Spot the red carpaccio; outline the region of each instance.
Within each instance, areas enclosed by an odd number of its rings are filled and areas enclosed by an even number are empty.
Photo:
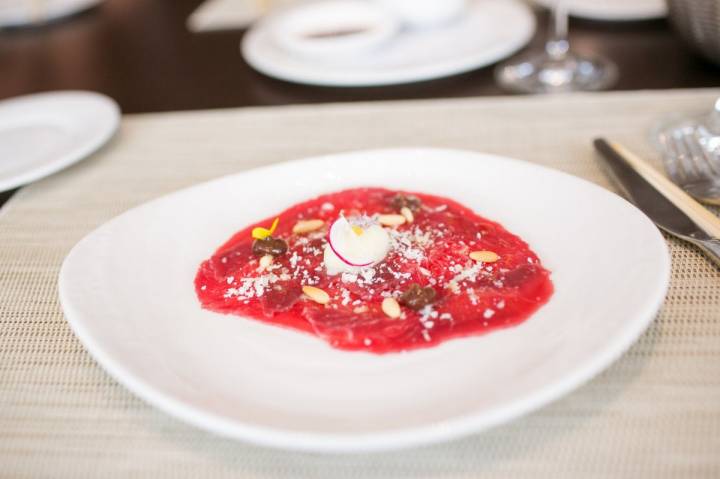
[[[450,339],[481,334],[519,324],[549,300],[554,290],[549,273],[524,241],[495,222],[486,219],[451,199],[419,193],[373,188],[355,188],[321,196],[296,205],[278,214],[279,224],[272,237],[287,241],[288,251],[276,258],[266,270],[259,266],[259,258],[253,254],[251,230],[257,226],[269,227],[275,216],[246,227],[234,235],[200,266],[195,279],[196,294],[204,308],[220,313],[236,315],[312,334],[338,349],[388,353],[429,347]],[[417,198],[422,203],[414,205],[413,221],[388,229],[391,245],[388,255],[379,263],[357,271],[328,275],[322,258],[329,227],[342,213],[347,217],[376,217],[380,214],[398,214],[398,195]],[[383,312],[381,305],[385,297],[399,298],[413,283],[436,290],[435,302],[417,311],[404,307],[399,318],[392,319]],[[295,235],[293,228],[299,220],[323,219],[324,227],[308,233]],[[326,305],[318,304],[303,294],[302,286],[314,286],[327,292],[331,299]],[[477,262],[469,255],[476,251],[493,251],[499,258],[493,262]]]

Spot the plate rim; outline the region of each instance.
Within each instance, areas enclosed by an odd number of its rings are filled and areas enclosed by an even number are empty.
[[[359,76],[357,72],[330,76],[314,73],[310,73],[306,70],[299,73],[292,68],[280,67],[273,61],[268,61],[255,52],[255,45],[268,35],[265,24],[261,21],[252,26],[245,34],[240,43],[240,54],[252,68],[263,74],[280,80],[308,85],[338,87],[366,87],[402,84],[432,80],[461,74],[491,65],[511,56],[529,43],[537,30],[537,21],[530,7],[519,0],[505,0],[525,15],[530,24],[523,37],[496,50],[501,53],[491,55],[478,55],[458,57],[448,61],[433,63],[431,68],[424,64],[421,68],[406,70],[401,73],[383,73]],[[319,64],[316,70],[323,70],[323,65]]]
[[[623,12],[611,11],[591,7],[574,4],[568,5],[568,14],[572,17],[588,20],[604,22],[631,22],[655,20],[664,18],[668,16],[667,6],[653,9],[628,9]],[[547,0],[532,0],[543,8],[549,8],[552,2]]]
[[[100,130],[91,138],[86,139],[71,149],[63,155],[57,157],[52,161],[44,163],[40,166],[28,169],[20,173],[3,178],[0,174],[0,192],[7,191],[39,180],[54,174],[89,157],[112,139],[119,129],[121,118],[121,111],[119,105],[111,98],[99,92],[79,90],[62,90],[38,93],[9,98],[0,102],[0,108],[9,105],[22,105],[26,103],[32,103],[53,102],[59,99],[79,99],[84,102],[92,102],[104,109],[108,122],[106,127]]]
[[[186,423],[222,436],[276,449],[337,454],[354,454],[396,450],[439,443],[481,432],[538,410],[586,384],[618,359],[630,348],[653,321],[662,307],[669,287],[671,265],[668,245],[661,233],[648,217],[631,203],[620,196],[590,181],[556,169],[506,156],[455,148],[399,147],[348,151],[314,156],[271,164],[216,178],[174,191],[138,205],[110,219],[83,237],[71,250],[63,261],[58,278],[59,301],[66,320],[85,348],[103,369],[120,384],[151,405]],[[458,154],[492,158],[543,171],[576,181],[620,201],[630,210],[655,231],[655,238],[662,252],[660,268],[663,273],[658,276],[655,294],[646,298],[640,313],[630,320],[620,334],[606,343],[602,351],[570,373],[524,397],[488,411],[466,414],[421,426],[359,434],[344,434],[298,431],[246,424],[212,413],[157,390],[150,384],[125,370],[119,361],[107,354],[87,330],[68,297],[66,274],[68,266],[84,245],[113,223],[127,216],[193,190],[197,190],[253,172],[271,171],[293,163],[321,161],[336,157],[357,154],[411,154],[419,151],[441,154]]]
[[[65,5],[61,2],[51,2],[55,8],[54,11],[52,8],[47,10],[48,15],[41,19],[39,23],[44,24],[58,20],[89,10],[103,2],[105,0],[78,0],[75,4]],[[0,15],[0,29],[7,28],[13,28],[31,26],[38,24],[30,15],[24,18]]]

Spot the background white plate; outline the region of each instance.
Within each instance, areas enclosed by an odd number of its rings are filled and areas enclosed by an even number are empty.
[[[88,156],[107,142],[119,127],[120,110],[112,99],[97,93],[77,91],[63,91],[17,97],[0,102],[0,191],[8,190],[52,174]]]
[[[537,408],[577,387],[616,359],[644,330],[662,303],[669,279],[669,259],[665,241],[652,223],[629,203],[597,186],[568,175],[523,162],[500,157],[453,150],[416,149],[365,151],[292,162],[227,177],[169,195],[123,214],[87,236],[71,252],[62,266],[59,288],[62,305],[70,325],[89,351],[112,376],[148,402],[194,425],[225,435],[276,447],[323,451],[364,451],[404,447],[443,440],[485,429]],[[500,222],[527,240],[551,271],[556,291],[549,303],[523,325],[483,336],[450,341],[431,349],[382,356],[332,349],[318,338],[254,321],[201,310],[194,292],[193,281],[197,266],[238,229],[316,194],[362,185],[375,185],[447,195]],[[271,185],[273,194],[262,196]]]
[[[615,21],[626,21],[645,20],[661,18],[667,15],[667,8],[665,0],[563,0],[572,16],[594,20]],[[538,3],[546,7],[550,7],[554,4],[556,0],[534,0]]]
[[[535,32],[535,17],[527,5],[516,0],[470,0],[468,9],[459,20],[449,26],[408,31],[401,33],[376,49],[333,61],[312,59],[294,54],[278,46],[273,39],[270,24],[272,17],[262,20],[247,32],[241,44],[242,53],[246,61],[255,69],[270,76],[294,82],[328,86],[367,86],[392,84],[426,80],[462,73],[496,62],[509,56],[525,45]]]
[[[102,0],[2,0],[0,3],[0,27],[21,26],[37,24],[57,19],[77,13],[81,11],[86,10],[102,2]]]

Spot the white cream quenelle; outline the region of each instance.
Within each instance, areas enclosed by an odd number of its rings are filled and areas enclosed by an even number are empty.
[[[377,263],[384,259],[390,248],[390,239],[387,232],[379,224],[370,222],[365,218],[360,221],[350,221],[341,215],[332,225],[328,237],[328,243],[325,248],[324,255],[324,262],[328,274],[332,275],[344,272],[352,272]]]

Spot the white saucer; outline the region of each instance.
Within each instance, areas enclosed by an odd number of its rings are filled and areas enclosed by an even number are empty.
[[[274,447],[330,452],[376,451],[432,443],[474,433],[532,411],[580,386],[618,358],[652,321],[664,299],[671,269],[666,242],[647,216],[615,194],[579,178],[521,161],[465,151],[418,148],[353,152],[291,162],[248,171],[182,190],[126,212],[85,237],[65,259],[59,278],[60,300],[69,324],[90,353],[117,380],[149,403],[187,422],[222,435]],[[485,335],[452,340],[435,347],[406,353],[379,355],[334,349],[317,337],[241,317],[217,314],[200,308],[193,282],[199,264],[241,227],[320,194],[357,186],[376,186],[448,196],[501,224],[527,241],[551,272],[555,291],[549,302],[523,324]]]
[[[667,9],[665,0],[567,0],[565,1],[569,14],[574,17],[605,21],[631,21],[655,19],[667,16]],[[535,0],[537,3],[549,8],[555,3],[555,0]]]
[[[68,16],[90,8],[100,3],[103,0],[11,0],[0,2],[0,27],[14,27],[38,24]]]
[[[69,166],[93,153],[110,139],[119,126],[120,112],[118,105],[111,99],[101,94],[79,91],[65,91],[38,94],[19,97],[0,102],[0,191],[5,191],[47,176]]]
[[[458,21],[444,27],[410,30],[406,30],[374,50],[335,59],[310,59],[293,53],[276,44],[272,31],[272,17],[261,21],[248,31],[241,44],[241,50],[245,59],[252,67],[266,75],[293,82],[327,86],[366,86],[395,84],[426,80],[462,73],[499,61],[511,55],[525,45],[531,38],[535,30],[535,17],[527,5],[517,0],[470,0],[468,9]]]

